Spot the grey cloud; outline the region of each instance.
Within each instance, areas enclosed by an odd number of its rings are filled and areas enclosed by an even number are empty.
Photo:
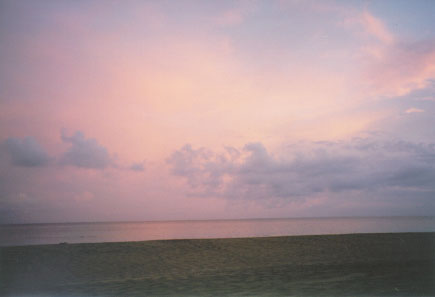
[[[145,170],[144,163],[145,162],[140,162],[138,163],[133,163],[130,167],[129,169],[135,171],[143,171]]]
[[[172,172],[174,175],[186,177],[189,184],[193,189],[200,186],[205,186],[212,189],[218,187],[222,183],[222,179],[225,173],[232,172],[234,165],[233,163],[239,158],[234,156],[239,154],[238,150],[234,148],[226,148],[226,154],[217,154],[205,148],[193,149],[190,144],[186,144],[181,149],[174,152],[166,161],[172,166]]]
[[[174,152],[167,161],[175,175],[186,179],[194,194],[204,196],[215,196],[233,199],[242,198],[259,200],[276,199],[293,201],[323,193],[330,195],[338,195],[357,192],[384,195],[399,191],[426,193],[427,197],[435,195],[435,144],[425,144],[394,140],[389,141],[372,138],[356,138],[345,141],[301,143],[290,145],[279,156],[272,154],[260,143],[252,143],[245,145],[242,150],[230,149],[238,154],[231,155],[227,148],[225,152],[217,153],[203,148],[193,149],[189,144]]]
[[[35,138],[31,137],[26,137],[22,139],[16,138],[8,138],[4,143],[4,147],[6,151],[9,155],[11,159],[12,164],[16,166],[31,167],[39,167],[48,165],[50,158],[47,153],[41,145],[37,142]]]
[[[114,165],[113,160],[108,151],[105,147],[99,144],[96,139],[92,138],[86,138],[82,132],[78,131],[70,137],[65,135],[63,132],[61,136],[63,142],[70,144],[70,148],[62,155],[60,160],[61,164],[74,166],[82,168],[103,169],[110,166]]]

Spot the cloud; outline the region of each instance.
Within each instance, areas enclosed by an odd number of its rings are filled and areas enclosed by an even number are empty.
[[[373,88],[378,91],[381,95],[390,96],[402,96],[407,94],[414,90],[421,89],[429,86],[431,79],[435,78],[435,41],[422,41],[411,43],[402,43],[382,49],[379,58],[375,59],[369,69],[370,82]]]
[[[360,42],[360,51],[358,55],[358,63],[363,63],[362,80],[365,90],[364,92],[371,97],[393,97],[406,95],[415,90],[426,88],[435,77],[435,39],[415,40],[405,39],[392,33],[389,29],[387,23],[367,10],[360,12],[356,12],[352,10],[341,9],[340,11],[345,17],[344,25],[349,28],[351,33],[359,37],[357,42]]]
[[[130,167],[129,169],[135,171],[143,171],[145,170],[144,163],[145,162],[139,162],[137,163],[133,163]]]
[[[394,42],[394,37],[392,33],[391,33],[383,22],[372,14],[365,10],[361,15],[360,13],[358,20],[366,32],[377,39],[383,43],[388,44]]]
[[[216,185],[221,182],[219,180],[222,173],[220,168],[223,164],[223,160],[217,160],[220,158],[215,153],[204,148],[193,149],[190,144],[186,144],[180,149],[174,152],[167,160],[168,163],[172,165],[172,172],[174,175],[186,177],[189,184],[194,188],[201,185],[206,185],[210,182]]]
[[[113,160],[109,153],[107,149],[99,144],[96,139],[92,138],[86,138],[84,134],[80,131],[78,131],[70,137],[66,136],[63,131],[61,137],[61,138],[64,143],[70,143],[70,148],[61,156],[60,163],[66,165],[70,165],[82,168],[101,169],[108,167],[113,165]]]
[[[422,109],[416,108],[412,107],[414,108],[410,108],[405,111],[405,113],[420,113],[425,111]]]
[[[256,10],[256,6],[255,2],[251,1],[240,1],[238,2],[234,2],[232,7],[226,10],[222,13],[215,17],[215,21],[218,25],[223,26],[232,26],[242,24],[246,17],[247,17],[251,14]]]
[[[431,39],[410,41],[401,39],[394,36],[383,22],[367,11],[365,11],[357,18],[362,26],[363,30],[371,36],[375,37],[376,41],[372,41],[364,44],[363,50],[367,56],[367,66],[364,76],[367,83],[373,94],[380,96],[394,97],[408,94],[414,90],[426,88],[435,77],[435,40]]]
[[[35,138],[31,137],[26,137],[22,139],[16,138],[9,138],[4,142],[4,146],[11,159],[13,165],[17,166],[28,167],[38,167],[45,166],[49,164],[50,158],[47,153],[41,145],[37,142]]]
[[[250,199],[260,201],[301,201],[321,194],[330,197],[342,195],[358,195],[375,196],[381,199],[395,195],[399,191],[431,197],[435,194],[435,144],[420,144],[396,140],[389,141],[372,138],[354,138],[346,141],[334,142],[315,142],[299,143],[289,146],[279,156],[271,153],[260,143],[249,143],[241,149],[226,148],[224,152],[214,152],[205,148],[193,149],[189,144],[174,152],[167,160],[172,169],[172,173],[185,179],[190,187],[191,194],[212,197],[221,197],[229,199]]]
[[[79,193],[75,195],[74,196],[74,200],[78,201],[76,202],[82,202],[94,200],[95,196],[92,192],[86,191],[83,192]]]
[[[217,17],[216,20],[217,24],[224,26],[237,25],[243,22],[244,17],[242,13],[238,10],[236,9],[231,9],[233,10],[229,10],[222,14]]]

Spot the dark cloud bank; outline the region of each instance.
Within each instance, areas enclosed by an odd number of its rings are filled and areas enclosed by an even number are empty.
[[[83,132],[79,131],[70,136],[66,135],[62,130],[61,137],[62,142],[69,145],[66,151],[58,157],[51,157],[43,147],[34,137],[16,138],[9,138],[1,144],[1,151],[9,157],[12,165],[22,167],[39,167],[56,164],[66,166],[72,166],[80,168],[101,170],[110,167],[119,168],[115,162],[114,156],[110,154],[107,148],[102,145],[94,138],[87,138]],[[144,162],[136,162],[126,169],[136,171],[144,171]]]
[[[388,197],[399,196],[413,199],[418,197],[431,201],[435,195],[435,145],[394,140],[389,141],[367,138],[355,138],[347,141],[300,143],[287,146],[279,155],[272,154],[260,143],[250,143],[239,149],[227,147],[224,152],[217,153],[205,148],[194,149],[189,144],[176,151],[167,160],[174,175],[185,178],[194,194],[202,196],[214,196],[232,199],[241,198],[259,200],[276,199],[290,201],[295,201],[325,193],[330,197],[344,194],[350,197],[355,195]]]

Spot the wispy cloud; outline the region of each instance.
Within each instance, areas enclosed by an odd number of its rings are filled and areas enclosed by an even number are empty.
[[[402,96],[408,94],[414,90],[425,88],[430,84],[430,80],[435,78],[435,41],[430,39],[417,41],[407,40],[393,35],[382,20],[376,17],[368,11],[364,11],[360,17],[361,23],[365,31],[372,36],[376,38],[378,42],[369,42],[365,44],[362,49],[368,55],[366,69],[364,76],[373,96],[385,96],[389,97]]]
[[[245,1],[237,1],[233,2],[233,6],[231,8],[227,9],[218,16],[214,18],[216,23],[221,26],[232,26],[240,24],[255,10],[256,5],[256,1],[249,0]]]
[[[407,114],[414,113],[420,113],[425,111],[422,109],[416,108],[412,107],[414,108],[410,108],[405,111],[405,113],[409,113]]]
[[[435,78],[435,42],[431,41],[424,41],[420,42],[404,42],[400,43],[380,49],[380,55],[370,63],[366,74],[371,86],[378,94],[391,97],[396,96],[402,96],[407,94],[414,90],[425,88],[430,85],[430,80]]]
[[[361,24],[366,32],[380,41],[385,44],[389,44],[393,43],[395,39],[393,35],[382,21],[371,13],[366,10],[360,14],[358,20]]]

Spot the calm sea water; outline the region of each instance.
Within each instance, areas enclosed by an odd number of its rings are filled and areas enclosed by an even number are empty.
[[[229,220],[183,221],[133,222],[78,223],[44,224],[0,225],[0,246],[47,244],[55,244],[63,242],[74,243],[135,241],[169,239],[218,238],[253,237],[300,235],[332,234],[363,233],[408,232],[435,232],[435,217],[365,217],[363,218],[309,218],[275,219]]]

